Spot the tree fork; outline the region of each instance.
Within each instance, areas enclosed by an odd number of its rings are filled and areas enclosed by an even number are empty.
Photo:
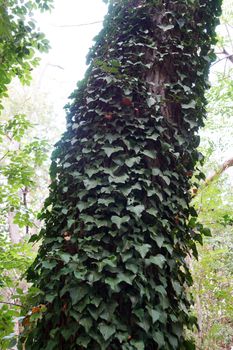
[[[205,115],[205,104],[204,93],[208,85],[207,81],[209,66],[214,57],[211,46],[215,41],[215,28],[220,11],[220,0],[181,0],[177,1],[157,0],[119,0],[110,2],[103,29],[98,36],[88,58],[90,66],[83,81],[78,84],[78,88],[72,95],[73,101],[67,109],[67,130],[56,146],[52,157],[50,194],[41,217],[45,220],[45,226],[40,235],[43,239],[36,261],[28,272],[28,279],[43,292],[37,303],[47,304],[47,310],[35,321],[31,321],[21,336],[25,349],[42,350],[64,349],[117,350],[154,350],[158,349],[169,350],[195,349],[192,341],[185,339],[184,330],[196,323],[189,311],[191,302],[186,289],[193,283],[185,259],[190,252],[196,255],[195,241],[201,239],[202,229],[196,229],[196,212],[190,205],[190,180],[200,155],[196,149],[199,143],[197,133]],[[195,177],[202,178],[202,174],[198,173]]]

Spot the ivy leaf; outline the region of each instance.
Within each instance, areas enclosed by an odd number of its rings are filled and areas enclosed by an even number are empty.
[[[69,262],[71,257],[70,254],[66,253],[62,253],[59,255],[62,260],[66,263],[68,263]]]
[[[152,175],[155,176],[159,176],[157,175],[161,174],[161,170],[158,168],[153,168],[152,171]]]
[[[71,163],[67,162],[63,164],[63,168],[65,169],[71,166]]]
[[[196,105],[196,101],[195,100],[191,100],[193,101],[189,101],[191,102],[187,104],[181,104],[182,108],[185,109],[195,109]]]
[[[131,343],[137,350],[144,350],[145,348],[144,342],[141,340],[132,340]]]
[[[155,159],[156,157],[156,152],[151,150],[144,150],[143,149],[142,154],[150,158]]]
[[[154,323],[160,319],[160,314],[161,316],[160,312],[157,311],[157,310],[151,309],[153,310],[149,310],[150,314],[152,318],[153,323]]]
[[[162,269],[166,260],[164,256],[160,254],[155,255],[157,256],[153,256],[145,260],[146,267],[147,266],[148,266],[152,264],[158,266]]]
[[[151,248],[151,245],[147,244],[143,244],[139,246],[135,246],[135,248],[140,254],[142,258],[145,258],[146,254],[148,253]]]
[[[88,203],[84,202],[85,201],[80,201],[76,206],[79,210],[81,212],[88,207]]]
[[[125,163],[126,165],[131,168],[135,163],[138,164],[140,163],[140,157],[133,157],[128,159],[125,161]]]
[[[116,147],[109,147],[105,146],[107,147],[102,147],[102,148],[108,157],[110,158],[112,154],[123,150],[123,148],[118,146]]]
[[[156,25],[165,32],[174,28],[174,25],[170,24],[171,25]]]
[[[95,180],[86,179],[84,180],[83,181],[84,185],[88,191],[89,190],[95,188],[99,185],[99,182]]]
[[[49,269],[53,269],[57,264],[57,262],[55,261],[46,261],[46,260],[42,262],[42,266],[45,268]]]
[[[117,224],[115,225],[119,228],[117,229],[120,229],[122,224],[127,222],[131,219],[130,218],[129,216],[118,217],[120,216],[112,216],[111,219],[112,223]]]
[[[167,185],[170,185],[170,181],[171,182],[168,176],[162,175],[161,176],[161,177],[165,182]]]
[[[152,97],[150,97],[146,100],[147,102],[147,104],[150,109],[153,105],[157,104],[156,103],[156,100]]]
[[[116,331],[115,327],[114,327],[110,325],[105,324],[101,323],[103,324],[100,324],[98,328],[103,337],[105,341],[109,339],[115,332]]]
[[[144,205],[138,205],[134,206],[131,206],[127,207],[128,210],[133,213],[136,214],[137,217],[141,217],[142,212],[146,209],[145,208]]]
[[[156,133],[153,133],[152,135],[145,137],[150,140],[150,139],[154,141],[158,141],[156,140],[158,139],[160,135]]]
[[[164,238],[163,236],[157,236],[155,239],[156,242],[159,248],[161,248],[163,244],[165,239]]]
[[[74,223],[75,223],[75,220],[73,219],[68,219],[67,223],[67,227],[70,228],[71,228]]]
[[[92,318],[90,317],[84,317],[80,319],[79,322],[84,328],[87,333],[88,333],[92,326]]]
[[[163,347],[165,344],[164,336],[162,332],[158,331],[154,331],[156,332],[153,332],[153,337],[156,342],[159,346],[159,348]]]
[[[111,204],[115,202],[113,198],[109,198],[103,199],[105,198],[99,198],[98,200],[98,204],[101,204],[107,207]]]
[[[128,179],[129,178],[127,174],[123,174],[125,175],[117,176],[109,176],[109,182],[112,183],[112,182],[117,183],[125,183]]]
[[[157,217],[158,212],[159,211],[154,208],[150,208],[146,210],[146,213],[151,215],[152,216]]]
[[[118,291],[120,290],[118,286],[119,282],[118,278],[110,277],[108,277],[105,279],[105,283],[111,287],[112,291],[116,292],[120,292]]]

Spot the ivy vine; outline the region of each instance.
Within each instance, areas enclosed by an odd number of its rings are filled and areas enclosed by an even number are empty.
[[[72,102],[67,108],[67,130],[57,144],[52,156],[50,193],[41,216],[45,221],[45,226],[40,235],[43,240],[37,259],[28,272],[28,280],[42,291],[38,304],[47,305],[39,317],[31,319],[26,325],[20,339],[25,349],[42,350],[64,349],[119,350],[169,350],[195,349],[194,343],[184,338],[184,329],[196,323],[189,310],[191,302],[186,289],[193,283],[185,258],[191,253],[197,255],[195,242],[210,231],[197,224],[197,213],[190,204],[191,177],[197,183],[204,175],[194,168],[202,156],[196,151],[199,143],[198,128],[203,125],[206,101],[203,94],[208,87],[208,74],[210,63],[215,59],[211,46],[215,41],[215,28],[220,11],[221,0],[181,0],[177,1],[157,0],[119,0],[109,2],[109,11],[104,22],[104,26],[88,56],[89,68],[84,79],[71,96]]]

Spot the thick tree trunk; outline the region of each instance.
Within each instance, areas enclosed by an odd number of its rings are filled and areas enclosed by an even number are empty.
[[[52,183],[44,214],[46,226],[42,233],[44,239],[36,261],[29,272],[29,279],[45,293],[38,302],[47,305],[47,310],[35,327],[29,327],[25,333],[26,349],[41,350],[49,349],[130,350],[172,350],[193,349],[192,344],[184,339],[184,328],[192,326],[193,320],[188,311],[190,304],[186,288],[192,281],[185,259],[191,250],[196,254],[195,239],[200,238],[200,232],[195,231],[196,212],[190,206],[190,179],[199,156],[196,148],[199,141],[196,133],[203,120],[206,82],[211,56],[210,46],[213,42],[214,29],[221,2],[214,0],[184,1],[150,0],[124,0],[111,2],[103,31],[99,35],[89,57],[91,64],[85,78],[73,95],[74,101],[69,108],[67,118],[67,131],[56,147],[51,168]]]

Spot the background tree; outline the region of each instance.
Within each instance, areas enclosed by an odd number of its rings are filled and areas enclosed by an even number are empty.
[[[0,98],[1,98],[7,95],[7,86],[11,81],[13,77],[17,76],[24,83],[30,82],[31,70],[38,64],[39,60],[35,55],[38,50],[41,52],[47,51],[49,46],[44,34],[38,31],[33,15],[34,11],[38,9],[42,11],[51,9],[52,0],[31,0],[27,1],[3,0],[0,5],[0,60],[1,64],[0,69]]]
[[[223,3],[223,12],[221,18],[221,23],[217,30],[218,40],[215,50],[218,59],[212,64],[211,75],[212,86],[206,95],[208,102],[207,110],[208,116],[205,127],[201,132],[201,140],[200,149],[206,158],[203,167],[203,172],[207,175],[207,179],[201,183],[198,195],[193,199],[198,212],[200,221],[211,229],[212,237],[204,238],[202,247],[198,246],[199,260],[193,263],[193,270],[194,286],[193,291],[196,301],[195,312],[198,318],[199,330],[196,336],[198,349],[231,349],[233,342],[233,336],[232,327],[233,323],[232,306],[233,302],[232,289],[232,211],[233,200],[232,191],[232,108],[233,91],[232,76],[233,71],[231,58],[233,50],[232,41],[232,34],[233,4],[232,0],[228,0]]]
[[[28,275],[29,280],[41,289],[40,306],[34,307],[25,319],[21,343],[25,349],[84,349],[193,349],[192,342],[184,340],[184,326],[190,327],[194,322],[188,311],[190,304],[185,290],[192,280],[185,260],[191,249],[196,256],[195,242],[205,230],[199,224],[196,232],[196,212],[190,205],[190,179],[199,156],[196,148],[199,142],[196,132],[203,123],[205,101],[204,96],[210,62],[214,57],[211,47],[215,40],[214,31],[220,11],[220,1],[181,1],[177,2],[134,0],[110,2],[109,13],[105,20],[105,25],[89,55],[90,67],[84,79],[72,96],[74,101],[68,109],[67,130],[54,151],[51,172],[52,181],[50,194],[42,217],[46,222],[46,228],[40,232],[44,239],[37,258]],[[197,173],[196,178],[201,178],[203,174]]]
[[[35,187],[35,169],[42,164],[46,156],[45,151],[48,143],[37,137],[33,131],[32,118],[25,117],[25,107],[22,96],[17,108],[7,110],[9,106],[8,93],[9,84],[16,76],[24,84],[28,84],[31,78],[31,71],[39,62],[37,54],[48,50],[49,45],[43,34],[38,30],[33,15],[36,10],[50,10],[52,0],[20,1],[6,0],[1,2],[0,7],[0,105],[1,112],[0,121],[0,210],[1,217],[0,226],[0,287],[1,291],[0,302],[0,349],[8,349],[16,341],[11,339],[2,339],[14,329],[15,318],[21,313],[19,307],[23,298],[25,282],[19,281],[19,277],[32,260],[31,247],[23,241],[18,243],[26,233],[21,231],[23,226],[27,228],[32,225],[33,212],[28,203],[28,192]],[[28,137],[29,129],[31,137]]]

